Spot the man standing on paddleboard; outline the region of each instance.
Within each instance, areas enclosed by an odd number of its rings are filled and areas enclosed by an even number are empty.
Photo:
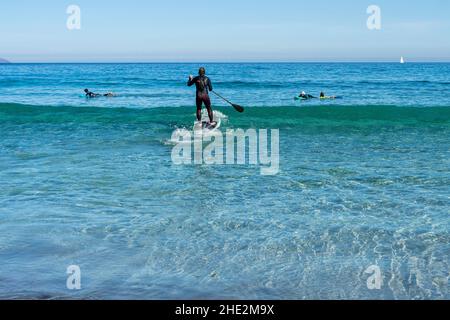
[[[196,86],[196,97],[197,115],[197,119],[200,123],[202,120],[202,105],[204,104],[207,109],[209,118],[211,125],[214,121],[213,116],[213,112],[211,108],[211,103],[209,95],[209,92],[214,90],[213,89],[210,79],[206,76],[206,72],[204,67],[199,68],[199,76],[195,77],[195,78],[191,75],[189,76],[189,80],[187,84],[189,87],[195,84]]]

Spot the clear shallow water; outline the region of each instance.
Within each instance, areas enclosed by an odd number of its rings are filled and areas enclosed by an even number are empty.
[[[450,236],[449,207],[450,187],[450,99],[448,95],[449,64],[401,65],[382,64],[212,65],[208,67],[218,91],[249,107],[243,116],[226,107],[217,109],[229,118],[222,128],[280,128],[281,172],[273,177],[260,176],[258,168],[250,166],[174,166],[171,161],[171,146],[167,143],[174,129],[191,126],[194,115],[192,104],[193,92],[184,87],[184,74],[195,71],[197,65],[0,65],[0,298],[156,298],[339,299],[448,299]],[[292,98],[301,88],[313,93],[322,89],[328,93],[343,95],[345,99],[329,102],[295,103]],[[73,292],[66,290],[66,267],[72,264],[81,266],[83,291]],[[367,290],[365,270],[371,265],[379,265],[383,276],[382,290]],[[114,91],[124,96],[112,99],[87,100],[79,96],[79,88],[88,87],[95,91]],[[291,74],[287,84],[279,85],[287,74]]]

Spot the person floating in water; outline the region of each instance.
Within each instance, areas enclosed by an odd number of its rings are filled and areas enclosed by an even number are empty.
[[[315,97],[309,94],[305,94],[307,93],[305,91],[301,91],[303,92],[299,95],[299,98],[304,99],[315,99]]]
[[[326,96],[324,92],[321,92],[320,95],[320,99],[335,99],[338,97],[334,96]]]
[[[213,113],[211,106],[211,103],[209,95],[209,92],[213,90],[212,84],[210,79],[206,76],[206,72],[204,66],[199,69],[198,77],[194,77],[190,74],[187,85],[190,87],[196,84],[196,95],[197,119],[200,123],[202,120],[202,105],[204,104],[207,110],[210,122],[210,124],[214,124]]]
[[[86,97],[89,98],[94,98],[103,96],[104,97],[112,97],[116,96],[115,94],[111,92],[104,94],[99,94],[91,92],[89,89],[85,89],[84,92],[86,93]]]

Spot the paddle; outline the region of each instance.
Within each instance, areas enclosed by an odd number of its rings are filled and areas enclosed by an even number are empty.
[[[242,106],[235,104],[234,104],[227,99],[223,97],[219,94],[214,91],[210,91],[212,92],[217,96],[222,99],[235,108],[235,110],[241,113],[245,112],[244,111],[244,108]]]

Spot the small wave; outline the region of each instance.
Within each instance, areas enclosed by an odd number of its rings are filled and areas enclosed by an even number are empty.
[[[222,123],[233,127],[246,128],[252,127],[261,128],[322,128],[345,127],[414,126],[442,126],[446,128],[450,127],[450,107],[415,107],[393,106],[332,106],[320,106],[296,107],[291,106],[281,107],[247,107],[245,113],[239,114],[229,107],[221,107],[215,108],[215,116],[221,119]],[[167,128],[182,127],[189,127],[195,118],[194,107],[163,107],[143,109],[121,108],[36,106],[16,104],[0,103],[0,123],[74,123],[98,123],[153,124]]]

